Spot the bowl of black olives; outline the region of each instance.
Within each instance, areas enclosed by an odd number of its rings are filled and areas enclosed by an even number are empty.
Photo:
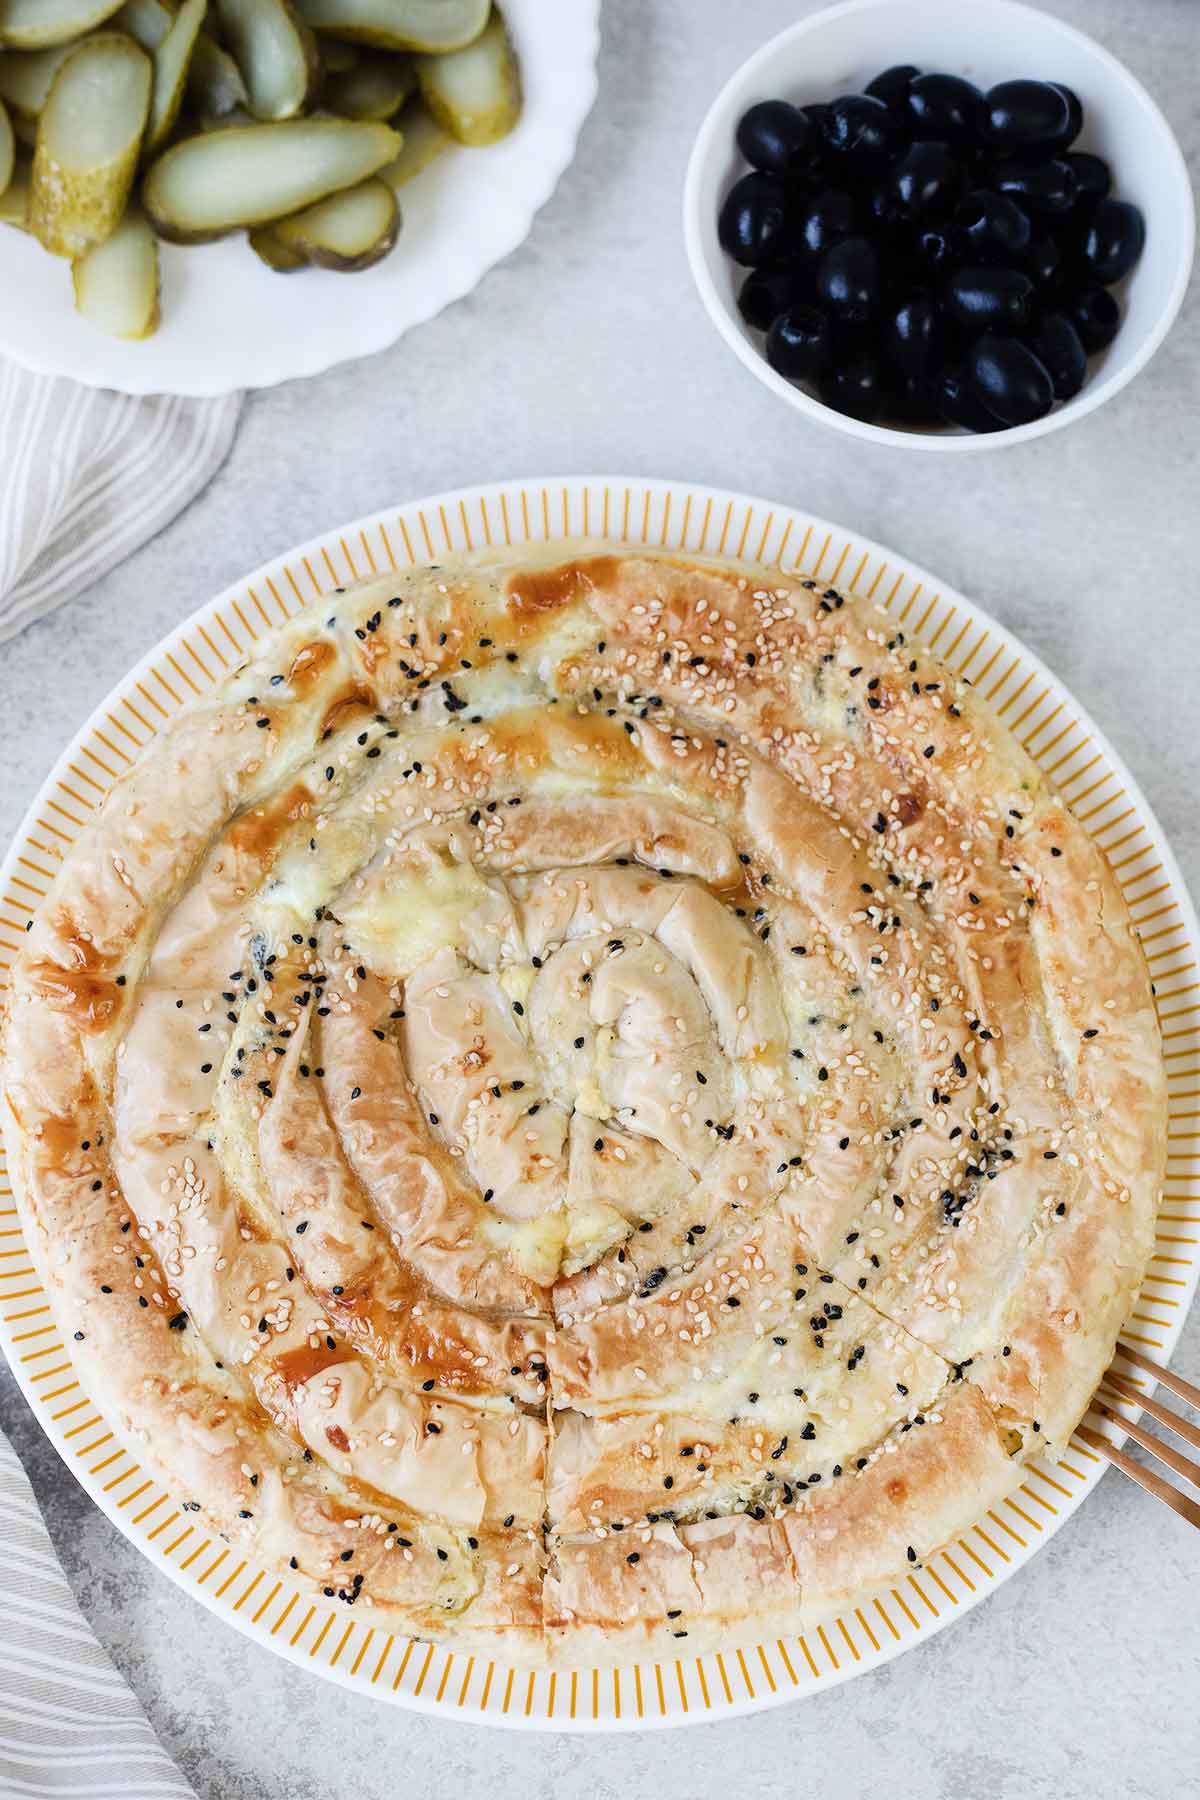
[[[797,410],[858,437],[898,446],[960,452],[1023,441],[1080,418],[1117,392],[1144,366],[1167,333],[1182,300],[1192,261],[1195,211],[1185,165],[1170,128],[1147,92],[1106,50],[1063,22],[1013,0],[853,0],[801,21],[760,49],[729,81],[705,119],[692,154],[685,189],[685,235],[696,286],[715,325],[748,368]]]

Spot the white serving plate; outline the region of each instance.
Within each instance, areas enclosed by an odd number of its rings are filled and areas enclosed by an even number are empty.
[[[485,150],[452,149],[399,193],[403,230],[396,250],[373,269],[350,276],[312,269],[287,277],[268,270],[240,234],[202,247],[161,246],[163,322],[155,336],[137,344],[107,338],[74,312],[69,264],[12,228],[0,230],[0,350],[31,369],[125,392],[211,396],[319,373],[336,364],[379,351],[471,290],[491,267],[521,244],[573,156],[579,131],[596,95],[599,0],[547,5],[544,0],[505,0],[503,11],[520,60],[524,99],[522,118],[511,136]]]
[[[365,574],[497,544],[593,538],[724,555],[819,576],[851,595],[871,597],[980,690],[1057,785],[1081,824],[1104,850],[1128,901],[1155,981],[1170,1089],[1171,1147],[1154,1257],[1124,1335],[1159,1361],[1169,1359],[1200,1273],[1200,1141],[1195,1112],[1200,1070],[1200,1004],[1193,979],[1200,929],[1170,849],[1130,774],[1102,734],[1053,674],[987,614],[903,557],[798,509],[684,483],[597,476],[472,487],[378,512],[277,556],[196,613],[130,672],[74,738],[36,798],[0,871],[0,991],[27,921],[48,887],[56,858],[154,729],[248,656],[255,639],[323,594]],[[0,1155],[0,1343],[37,1418],[76,1478],[134,1546],[182,1588],[255,1641],[298,1664],[377,1699],[443,1717],[528,1730],[637,1729],[727,1719],[823,1690],[899,1655],[978,1603],[1033,1556],[1095,1486],[1107,1464],[1076,1438],[1065,1455],[1030,1466],[1023,1486],[918,1572],[815,1631],[746,1648],[601,1670],[587,1666],[529,1673],[492,1658],[410,1640],[319,1598],[207,1533],[146,1470],[88,1398],[86,1359],[54,1316]],[[1137,654],[1138,619],[1131,617],[1129,654]]]

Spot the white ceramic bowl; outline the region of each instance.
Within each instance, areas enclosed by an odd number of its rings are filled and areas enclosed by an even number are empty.
[[[161,327],[140,343],[106,337],[73,309],[69,264],[46,254],[32,236],[0,228],[0,352],[33,370],[128,393],[212,396],[318,374],[345,361],[379,352],[471,290],[489,269],[521,244],[574,154],[577,136],[596,95],[599,0],[549,6],[542,0],[504,0],[503,10],[520,62],[524,103],[520,121],[511,135],[485,150],[456,148],[436,160],[401,191],[402,234],[395,252],[373,268],[350,276],[315,268],[285,279],[258,260],[241,232],[204,246],[160,245],[163,297]],[[402,366],[379,381],[403,383]]]
[[[1169,330],[1182,301],[1192,262],[1195,227],[1193,196],[1181,152],[1164,117],[1140,83],[1104,48],[1063,21],[1011,0],[849,0],[800,21],[763,46],[729,79],[702,124],[690,159],[684,193],[684,229],[691,269],[705,307],[721,335],[755,376],[799,413],[862,440],[901,448],[968,453],[1023,442],[1080,419],[1115,394],[1147,363]],[[745,272],[726,257],[717,240],[717,211],[734,180],[747,169],[733,140],[737,121],[749,106],[768,97],[821,101],[860,89],[880,71],[899,62],[962,74],[984,89],[1000,80],[1024,76],[1063,80],[1077,92],[1084,106],[1085,128],[1075,147],[1099,153],[1113,164],[1115,194],[1138,205],[1147,219],[1144,255],[1119,292],[1125,317],[1112,346],[1092,361],[1081,393],[1036,422],[991,434],[897,429],[865,423],[833,411],[770,369],[762,353],[762,340],[741,319],[735,300]]]

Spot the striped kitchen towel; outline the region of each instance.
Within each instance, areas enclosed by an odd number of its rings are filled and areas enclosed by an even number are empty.
[[[0,358],[0,643],[100,577],[168,523],[205,485],[229,453],[240,410],[241,394],[201,400],[164,395],[137,397],[82,387],[64,378],[34,374]]]
[[[5,1602],[0,1631],[0,1795],[33,1800],[195,1800],[194,1792],[158,1741],[139,1704],[81,1614],[62,1571],[24,1471],[7,1440],[0,1434],[0,1580]]]

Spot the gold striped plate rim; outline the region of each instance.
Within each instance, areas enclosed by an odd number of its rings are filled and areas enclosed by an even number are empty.
[[[1130,908],[1155,986],[1169,1090],[1168,1162],[1151,1263],[1122,1335],[1160,1358],[1169,1357],[1200,1275],[1200,932],[1174,858],[1144,798],[1105,738],[1056,678],[1006,628],[907,560],[868,540],[788,506],[684,483],[596,476],[472,487],[385,510],[324,535],[267,564],[204,607],[148,655],[97,709],[48,778],[0,869],[0,990],[30,915],[48,891],[54,864],[135,757],[184,704],[199,697],[250,655],[258,639],[313,601],[348,582],[458,552],[585,538],[747,559],[768,571],[803,572],[875,603],[981,692],[1059,791],[1106,857]],[[878,1665],[948,1623],[1016,1570],[1066,1519],[1103,1473],[1104,1461],[1075,1438],[1064,1455],[1031,1465],[1021,1488],[917,1572],[862,1605],[795,1638],[612,1669],[517,1670],[494,1658],[412,1640],[320,1602],[188,1520],[175,1498],[149,1475],[89,1400],[37,1269],[0,1151],[0,1342],[35,1413],[72,1472],[124,1534],[178,1584],[253,1639],[343,1685],[441,1716],[528,1729],[640,1729],[734,1716],[813,1692]]]

